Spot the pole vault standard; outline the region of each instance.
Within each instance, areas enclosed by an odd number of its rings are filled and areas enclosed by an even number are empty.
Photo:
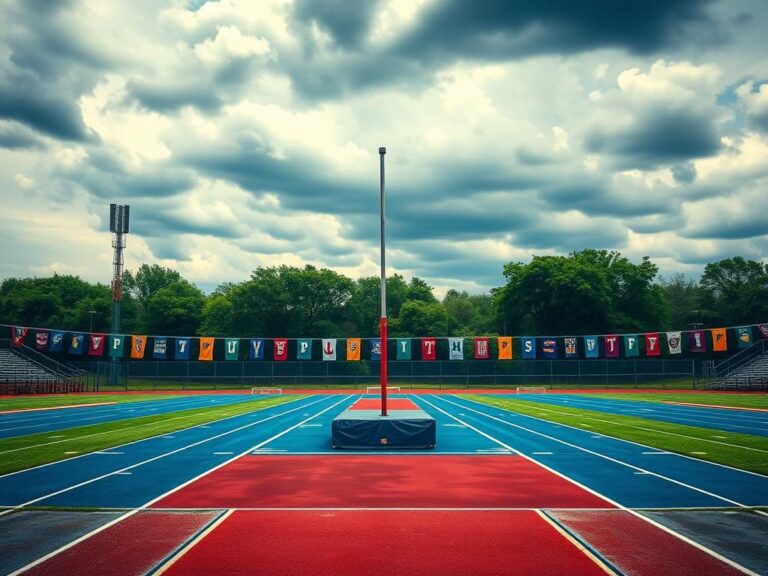
[[[388,365],[387,330],[386,291],[385,236],[385,161],[386,147],[379,147],[380,163],[380,250],[381,272],[380,288],[381,302],[380,335],[381,350],[380,371],[381,401],[381,416],[387,416],[387,371]]]

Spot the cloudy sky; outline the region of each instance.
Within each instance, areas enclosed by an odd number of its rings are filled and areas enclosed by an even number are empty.
[[[130,204],[132,220],[125,260],[128,270],[152,262],[173,268],[208,292],[223,281],[243,282],[257,266],[315,264],[355,277],[378,275],[379,146],[387,146],[388,272],[424,278],[441,293],[450,288],[479,292],[503,284],[502,264],[587,248],[616,249],[635,261],[649,255],[666,276],[680,271],[696,279],[706,263],[737,255],[768,262],[768,4],[765,0],[546,0],[369,0],[133,0],[129,2],[42,0],[0,0],[0,278],[74,274],[90,281],[110,282],[112,258],[108,228],[108,204]]]

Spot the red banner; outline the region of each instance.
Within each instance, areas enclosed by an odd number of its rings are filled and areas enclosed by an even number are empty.
[[[646,356],[661,356],[660,333],[649,333],[645,335],[645,344]]]
[[[287,360],[288,354],[288,339],[274,339],[273,344],[273,359],[276,361],[283,361]]]
[[[436,360],[436,342],[435,338],[421,338],[422,358],[424,360]]]
[[[100,334],[89,334],[89,350],[88,355],[93,356],[103,356],[104,351],[106,336],[105,334]]]
[[[489,338],[474,338],[474,359],[489,359]]]
[[[605,355],[606,358],[615,358],[619,357],[619,339],[618,335],[604,335]]]
[[[12,327],[11,329],[13,346],[20,346],[24,345],[24,341],[28,331],[28,327]]]

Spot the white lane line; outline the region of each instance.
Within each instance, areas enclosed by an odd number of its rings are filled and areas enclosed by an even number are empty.
[[[98,452],[94,452],[94,454],[103,455],[123,455],[124,453],[125,452],[113,451],[96,451]]]
[[[324,425],[318,423],[316,424],[306,424],[300,427],[302,428],[321,427]]]
[[[214,455],[231,455],[235,453],[231,451],[229,451],[219,452],[217,451],[218,452],[213,452]]]
[[[668,455],[673,454],[672,452],[664,451],[658,451],[654,450],[656,451],[645,451],[641,452],[641,454],[646,455]]]
[[[532,452],[532,454],[537,455],[553,455],[553,452],[549,451],[538,451],[536,452]]]
[[[153,572],[153,576],[158,576],[165,572],[183,556],[226,520],[231,515],[234,513],[235,509],[229,509],[222,514],[207,526],[206,528],[180,549],[175,552],[171,557],[166,559],[162,566],[158,568]]]
[[[630,509],[602,494],[542,463],[521,452],[516,452],[521,456],[569,482],[610,503],[616,507],[629,513],[665,532],[707,553],[721,561],[751,576],[760,576],[758,574],[709,548],[645,516],[634,510]],[[495,420],[500,420],[490,415],[445,399],[441,397],[442,401],[458,406],[465,410],[469,410]],[[493,438],[468,424],[466,425],[482,435],[499,443],[505,445],[502,441]],[[459,420],[454,416],[432,404],[429,404],[455,420]],[[524,429],[526,428],[502,420],[505,424]],[[472,400],[462,399],[466,401],[481,405],[483,404]],[[531,431],[538,435],[547,436],[543,434]]]
[[[228,435],[232,434],[295,411],[306,409],[305,405],[283,412],[278,413],[258,421],[252,422],[225,432],[215,435],[158,455],[128,466],[122,468],[90,479],[36,498],[15,506],[0,511],[0,516],[2,516],[40,501],[90,484],[118,473],[130,470],[188,449]],[[327,399],[327,396],[308,404],[312,405]]]
[[[465,426],[461,424],[451,423],[446,423],[442,425],[445,427],[449,427],[466,428]]]
[[[606,573],[613,576],[622,576],[608,565],[606,561],[599,557],[572,534],[563,527],[560,523],[540,509],[536,511],[538,515],[561,535],[565,539],[575,547],[583,554],[591,560]]]
[[[77,544],[98,533],[141,511],[146,509],[154,503],[179,490],[222,467],[253,450],[257,449],[294,429],[308,420],[303,420],[297,424],[258,444],[207,471],[148,502],[138,508],[134,509],[106,524],[65,545],[17,570],[7,576],[16,576],[26,571],[52,557],[71,548]],[[345,401],[348,397],[313,415],[309,419],[316,417]],[[325,397],[307,405],[312,405],[329,398]],[[301,406],[290,411],[303,409],[307,406]],[[252,426],[257,423],[251,423],[244,427]],[[222,434],[211,438],[213,439],[226,434]],[[239,431],[243,428],[232,430]],[[279,415],[274,415],[271,419]],[[283,415],[288,412],[279,414]]]

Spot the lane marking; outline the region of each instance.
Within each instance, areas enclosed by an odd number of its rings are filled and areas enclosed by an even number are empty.
[[[226,451],[224,452],[213,452],[214,455],[231,455],[235,453],[231,451]]]
[[[206,527],[192,539],[176,551],[169,557],[165,559],[154,569],[147,573],[147,576],[160,575],[167,571],[171,567],[190,550],[217,528],[230,516],[234,513],[235,509],[229,509],[217,517]]]
[[[537,455],[553,455],[553,452],[547,451],[538,451],[536,452],[532,452],[532,454]]]
[[[570,543],[591,560],[605,572],[613,576],[622,576],[621,572],[615,570],[611,564],[606,559],[599,555],[591,548],[584,543],[567,529],[558,521],[542,510],[536,510],[537,514],[563,537]]]
[[[669,455],[674,454],[673,452],[665,451],[644,451],[640,454],[647,455]]]
[[[111,451],[98,451],[93,453],[93,454],[102,455],[123,455],[124,453],[125,452]]]

